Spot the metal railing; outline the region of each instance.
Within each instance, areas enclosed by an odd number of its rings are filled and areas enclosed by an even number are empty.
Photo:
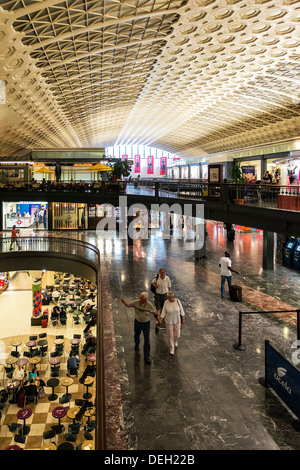
[[[280,314],[287,313],[296,314],[296,318],[297,322],[296,326],[297,334],[297,340],[300,340],[300,312],[299,308],[294,310],[289,310],[267,311],[245,311],[247,312],[241,311],[239,313],[239,319],[238,338],[238,342],[234,344],[233,345],[234,348],[238,350],[244,350],[246,349],[244,345],[242,343],[242,321],[243,315],[268,314]]]
[[[205,180],[195,179],[191,180],[181,179],[145,179],[138,182],[137,180],[112,182],[114,181],[88,182],[57,182],[49,181],[45,183],[34,183],[30,182],[14,183],[0,183],[0,192],[14,193],[19,192],[33,192],[38,193],[42,197],[44,193],[64,193],[99,194],[111,193],[124,194],[147,195],[159,197],[165,197],[187,199],[201,201],[210,201],[226,203],[239,204],[255,207],[261,207],[273,209],[281,209],[291,211],[300,211],[300,186],[286,186],[269,183],[253,183],[235,184],[231,182],[217,184],[209,183]],[[29,193],[26,197],[30,197]]]
[[[43,236],[22,237],[18,239],[23,250],[21,251],[38,253],[47,252],[51,257],[51,253],[55,253],[66,254],[82,258],[91,262],[97,275],[97,321],[96,325],[97,333],[97,345],[96,349],[97,353],[96,370],[96,417],[95,446],[96,450],[105,450],[106,443],[105,430],[105,397],[104,374],[104,358],[103,335],[103,325],[102,296],[100,272],[100,253],[97,247],[87,242],[80,240],[60,237],[53,235]],[[1,233],[2,237],[0,240],[0,255],[10,253],[10,247],[11,239],[8,233]],[[14,247],[15,251],[18,248]]]

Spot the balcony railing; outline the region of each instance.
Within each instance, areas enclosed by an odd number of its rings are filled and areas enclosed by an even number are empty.
[[[242,204],[254,207],[263,207],[273,209],[281,209],[291,211],[300,211],[300,186],[282,186],[268,183],[264,184],[249,183],[241,184],[228,183],[216,184],[209,183],[205,180],[144,179],[140,182],[134,181],[130,182],[126,181],[112,182],[107,181],[97,182],[64,182],[28,183],[24,182],[20,183],[0,183],[0,192],[29,192],[99,194],[113,193],[116,194],[130,194],[134,195],[177,198],[201,201],[211,201],[236,204]]]

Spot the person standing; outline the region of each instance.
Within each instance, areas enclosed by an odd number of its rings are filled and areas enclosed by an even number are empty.
[[[239,275],[239,272],[235,271],[232,267],[230,256],[230,253],[227,251],[225,251],[224,256],[220,258],[219,265],[221,269],[221,296],[223,300],[225,297],[225,284],[226,280],[227,280],[229,291],[231,288],[232,283],[231,274],[233,272]]]
[[[167,276],[164,268],[160,268],[159,273],[157,278],[157,276],[153,279],[152,284],[155,288],[155,302],[156,312],[158,316],[158,320],[165,302],[167,299],[167,292],[171,290],[171,282],[169,277]],[[159,328],[162,322],[158,322],[155,328]]]
[[[17,239],[17,232],[16,227],[17,226],[13,225],[11,234],[11,238],[10,251],[12,251],[14,242],[16,242],[19,252],[21,249],[21,247]]]
[[[167,299],[164,304],[162,309],[161,318],[165,320],[166,329],[170,347],[170,355],[174,355],[175,349],[178,345],[178,341],[180,337],[181,329],[181,324],[185,324],[185,313],[181,301],[175,297],[174,291],[169,291],[167,294]]]
[[[140,338],[141,332],[143,332],[144,338],[144,359],[146,364],[151,364],[150,353],[150,320],[152,313],[157,320],[158,316],[156,310],[152,303],[148,301],[148,292],[142,292],[139,298],[129,303],[123,298],[121,298],[121,302],[127,307],[133,307],[135,310],[134,333],[135,350],[138,351],[139,349]]]

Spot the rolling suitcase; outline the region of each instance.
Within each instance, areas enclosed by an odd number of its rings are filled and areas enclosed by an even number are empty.
[[[46,328],[47,326],[47,322],[48,322],[47,318],[43,319],[41,321],[41,326],[42,328]]]
[[[236,285],[232,285],[229,293],[230,295],[231,300],[237,302],[241,302],[242,300],[242,287]]]

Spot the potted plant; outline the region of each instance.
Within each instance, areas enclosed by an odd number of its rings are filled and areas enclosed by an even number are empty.
[[[115,162],[112,168],[112,179],[115,180],[121,179],[122,175],[124,177],[128,177],[130,174],[131,170],[131,166],[126,160],[122,161],[121,160],[116,162]]]
[[[232,177],[234,181],[235,185],[236,194],[236,198],[234,199],[234,203],[237,204],[243,204],[243,189],[242,185],[245,181],[245,176],[243,173],[240,161],[233,162],[232,171]]]

